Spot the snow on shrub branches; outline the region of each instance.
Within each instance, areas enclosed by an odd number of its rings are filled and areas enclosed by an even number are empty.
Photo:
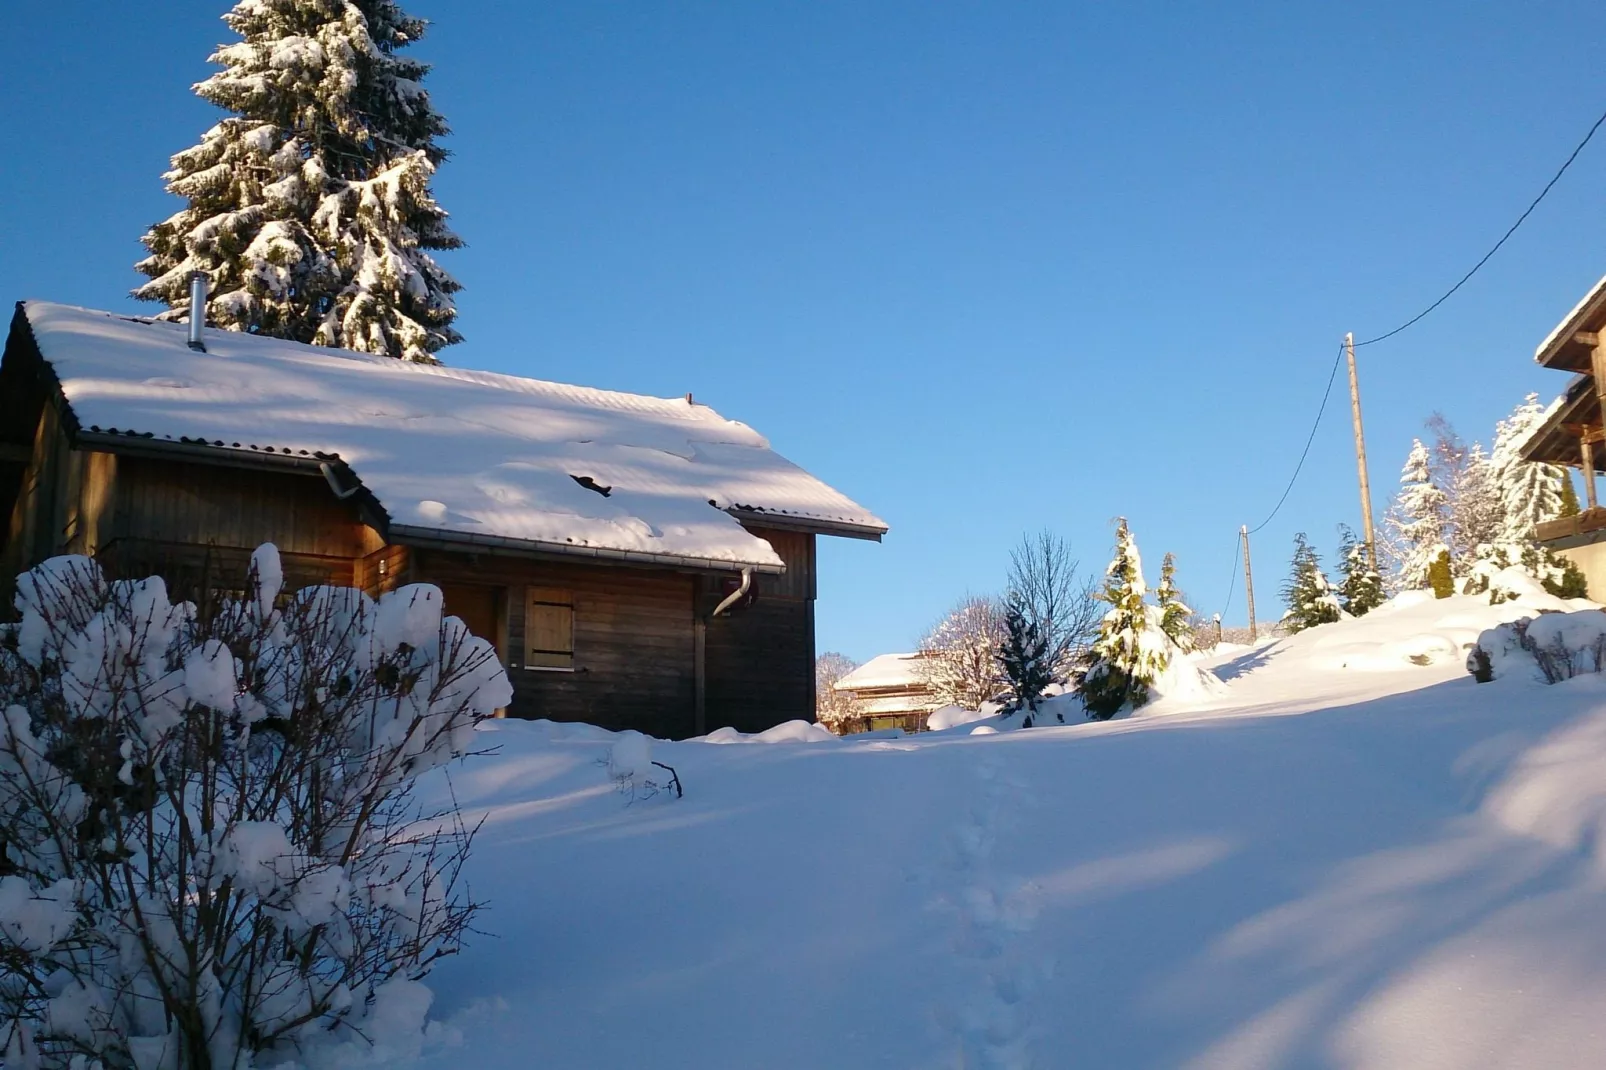
[[[511,699],[511,687],[491,645],[442,612],[439,589],[417,584],[372,599],[359,590],[315,586],[281,599],[278,552],[269,544],[256,551],[244,593],[202,616],[191,603],[171,604],[162,579],[108,582],[87,557],[54,558],[18,579],[19,623],[0,630],[0,1045],[7,1067],[191,1068],[322,1065],[337,1051],[374,1047],[375,1056],[415,1049],[430,996],[419,982],[436,959],[455,952],[477,909],[458,879],[473,836],[453,811],[425,812],[409,793],[416,776],[469,751],[477,722]]]

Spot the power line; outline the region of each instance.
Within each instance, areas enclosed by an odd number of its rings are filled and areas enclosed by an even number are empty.
[[[1545,198],[1578,157],[1606,121],[1606,111],[1597,119],[1560,168],[1513,224],[1477,263],[1446,292],[1424,310],[1391,331],[1367,340],[1354,343],[1357,348],[1377,343],[1397,335],[1417,323],[1439,307],[1452,296],[1482,268],[1505,244]]]
[[[1393,337],[1413,326],[1441,306],[1464,286],[1506,243],[1545,199],[1606,121],[1605,111],[1595,121],[1564,162],[1529,205],[1499,239],[1458,281],[1436,300],[1420,312],[1392,330],[1372,338],[1354,343],[1356,348],[1371,345]],[[1288,498],[1308,456],[1327,406],[1338,369],[1345,352],[1345,346],[1339,345],[1319,408],[1295,468],[1276,504],[1266,518],[1247,532],[1252,535],[1265,528],[1278,514]],[[1237,568],[1241,547],[1235,547],[1233,570],[1226,604],[1222,611],[1223,618],[1230,607],[1236,583]]]
[[[1340,345],[1332,367],[1316,417],[1313,423],[1294,471],[1270,514],[1259,524],[1249,529],[1249,534],[1254,535],[1267,526],[1278,513],[1289,496],[1307,458],[1327,405],[1340,363],[1344,354],[1344,347]]]
[[[1241,552],[1239,541],[1235,539],[1235,553],[1227,598],[1219,617],[1224,620],[1230,608],[1235,590],[1239,556]]]

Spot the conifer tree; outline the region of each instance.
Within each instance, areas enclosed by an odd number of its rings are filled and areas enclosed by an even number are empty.
[[[1557,517],[1570,517],[1580,515],[1580,503],[1570,474],[1564,468],[1561,495],[1561,504]]]
[[[1338,594],[1343,611],[1358,618],[1383,603],[1384,597],[1382,579],[1372,564],[1368,548],[1347,525],[1342,525],[1340,550],[1343,578]]]
[[[1004,620],[1005,636],[998,649],[998,657],[1007,685],[1008,711],[1024,711],[1022,727],[1032,727],[1044,691],[1053,680],[1052,661],[1047,641],[1020,595],[1012,595],[1006,606]]]
[[[1302,531],[1296,535],[1290,575],[1283,588],[1282,593],[1287,609],[1282,621],[1290,632],[1298,632],[1323,624],[1340,620],[1340,607],[1327,578],[1321,569],[1317,553]]]
[[[1150,698],[1150,687],[1165,670],[1174,647],[1158,624],[1158,615],[1147,604],[1140,554],[1124,518],[1118,519],[1116,553],[1107,568],[1102,598],[1110,607],[1100,625],[1100,633],[1092,648],[1093,662],[1077,684],[1089,717],[1102,720],[1112,717],[1124,707],[1139,708]]]
[[[1574,513],[1578,505],[1566,470],[1558,466],[1526,461],[1519,452],[1545,414],[1536,394],[1528,394],[1508,417],[1497,424],[1494,450],[1491,460],[1492,482],[1497,489],[1502,521],[1496,541],[1520,547],[1533,542],[1535,525],[1562,515],[1570,494]]]
[[[1193,610],[1184,603],[1175,585],[1175,555],[1169,552],[1163,557],[1160,582],[1156,590],[1156,602],[1161,615],[1161,627],[1172,641],[1185,651],[1192,647],[1192,633],[1188,620]]]
[[[1447,551],[1447,494],[1435,482],[1429,453],[1420,439],[1416,439],[1401,474],[1401,488],[1385,521],[1393,530],[1401,555],[1396,567],[1401,585],[1405,590],[1430,586],[1428,571],[1442,550]]]
[[[241,0],[223,19],[243,40],[220,46],[210,59],[224,68],[196,86],[197,95],[230,113],[202,136],[201,143],[174,156],[165,187],[188,203],[141,238],[151,254],[135,266],[150,279],[133,296],[170,306],[160,318],[182,320],[188,315],[187,278],[193,270],[209,276],[208,321],[227,329],[431,363],[440,348],[461,340],[454,328],[456,282],[428,253],[462,246],[428,187],[436,167],[447,155],[435,140],[449,131],[421,85],[429,65],[397,54],[422,36],[426,23],[405,14],[392,0]]]
[[[1434,592],[1436,598],[1447,598],[1454,594],[1454,580],[1449,549],[1441,547],[1439,552],[1430,565],[1428,573],[1428,584]]]

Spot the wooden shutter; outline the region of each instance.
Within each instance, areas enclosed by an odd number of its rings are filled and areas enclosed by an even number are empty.
[[[570,669],[574,668],[574,610],[572,593],[565,590],[532,587],[527,589],[525,628],[525,664],[527,668]]]

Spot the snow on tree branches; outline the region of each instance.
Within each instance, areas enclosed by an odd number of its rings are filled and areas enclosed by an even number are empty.
[[[1161,615],[1161,627],[1172,641],[1185,651],[1191,648],[1193,641],[1193,633],[1190,621],[1192,610],[1183,600],[1175,585],[1175,555],[1169,552],[1163,557],[1160,583],[1156,590],[1156,602]]]
[[[1429,569],[1441,551],[1447,549],[1448,495],[1435,483],[1427,448],[1420,439],[1415,439],[1399,480],[1402,487],[1384,521],[1397,536],[1401,556],[1394,567],[1407,589],[1427,586]]]
[[[199,144],[174,156],[165,187],[188,204],[142,236],[150,255],[135,266],[152,280],[132,291],[136,298],[167,303],[163,319],[186,317],[189,273],[202,271],[210,278],[209,321],[223,328],[423,362],[461,338],[452,327],[458,284],[428,253],[462,246],[428,187],[435,169],[447,154],[435,141],[449,131],[421,84],[429,65],[396,54],[422,37],[426,23],[405,14],[392,0],[240,0],[224,20],[243,40],[220,46],[210,59],[224,68],[194,87],[199,96],[232,114],[204,134]]]
[[[1290,575],[1281,592],[1287,607],[1283,622],[1288,631],[1296,633],[1322,624],[1337,622],[1341,617],[1340,605],[1327,578],[1321,569],[1317,552],[1309,543],[1305,533],[1296,534]]]
[[[970,596],[964,599],[939,622],[920,643],[919,670],[941,702],[971,710],[977,710],[1004,694],[1007,686],[997,654],[1005,635],[1003,611],[995,598]]]
[[[1340,556],[1343,579],[1338,592],[1343,611],[1355,617],[1362,616],[1381,605],[1385,598],[1382,578],[1372,564],[1369,549],[1365,543],[1358,540],[1354,532],[1346,526],[1341,526]]]
[[[839,652],[825,652],[816,658],[815,671],[816,721],[839,733],[847,722],[862,715],[862,705],[852,693],[837,690],[835,684],[859,667],[856,662]]]
[[[1501,507],[1502,521],[1497,541],[1511,545],[1522,545],[1533,541],[1535,525],[1562,516],[1565,490],[1571,489],[1566,470],[1554,465],[1524,461],[1520,454],[1521,448],[1544,418],[1545,410],[1538,402],[1538,396],[1530,392],[1507,418],[1497,424],[1491,463],[1494,483]]]
[[[1160,611],[1145,602],[1146,588],[1139,551],[1124,518],[1118,520],[1115,554],[1107,568],[1103,599],[1110,607],[1101,624],[1100,633],[1092,648],[1093,662],[1077,683],[1088,716],[1104,721],[1126,707],[1137,708],[1148,702],[1153,684],[1166,669],[1174,653],[1180,653],[1162,628]]]
[[[1055,680],[1048,641],[1031,615],[1023,599],[1018,595],[1011,598],[1006,607],[1004,616],[1005,636],[997,652],[1006,682],[1006,694],[1009,712],[1024,712],[1022,727],[1032,727],[1044,690]]]
[[[18,580],[20,623],[0,628],[0,957],[0,1043],[8,1068],[296,1066],[345,1050],[398,1060],[415,1050],[431,994],[419,982],[438,958],[455,953],[478,908],[458,879],[473,837],[453,809],[427,810],[410,793],[417,776],[470,750],[477,722],[511,699],[511,687],[491,645],[442,612],[439,589],[414,584],[373,600],[359,590],[316,586],[282,598],[278,553],[268,544],[256,551],[244,595],[202,616],[191,603],[172,605],[162,579],[108,582],[87,557],[52,558]]]

